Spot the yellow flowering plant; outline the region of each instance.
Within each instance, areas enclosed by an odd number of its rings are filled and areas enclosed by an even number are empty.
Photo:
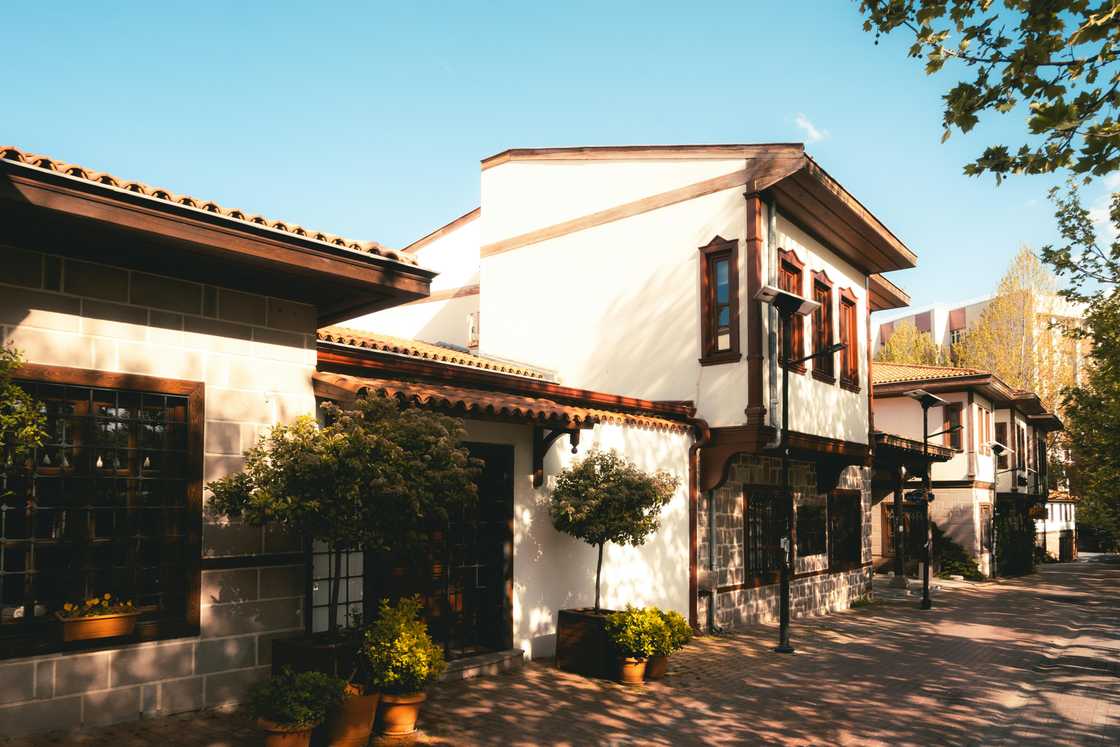
[[[112,594],[106,593],[99,597],[95,596],[76,603],[67,602],[57,614],[64,619],[101,616],[130,613],[136,611],[132,600],[114,600]]]

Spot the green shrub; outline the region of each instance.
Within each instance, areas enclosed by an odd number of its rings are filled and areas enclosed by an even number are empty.
[[[958,543],[947,536],[937,525],[933,524],[931,530],[933,536],[934,558],[940,562],[939,576],[946,578],[955,575],[959,575],[969,580],[978,581],[984,578],[975,559]]]
[[[658,647],[666,649],[654,651],[658,655],[668,655],[683,648],[691,639],[693,632],[686,619],[678,612],[671,610],[663,610],[657,609],[665,628],[665,639],[667,643]]]
[[[402,598],[396,605],[390,605],[386,599],[379,606],[379,618],[365,631],[363,652],[369,662],[371,685],[383,693],[400,694],[419,692],[441,675],[446,666],[442,649],[433,642],[421,617],[422,606],[419,597]]]
[[[667,654],[671,647],[671,634],[659,611],[655,607],[637,608],[628,605],[625,610],[610,614],[606,621],[606,631],[610,640],[621,657],[628,658],[646,659],[664,649]]]
[[[250,690],[249,707],[252,715],[285,726],[313,726],[323,721],[328,711],[342,701],[345,681],[319,672],[304,672],[296,674],[286,666],[281,673],[254,685]]]

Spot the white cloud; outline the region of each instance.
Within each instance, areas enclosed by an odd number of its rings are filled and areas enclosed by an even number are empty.
[[[804,113],[798,113],[794,120],[797,127],[804,131],[806,140],[811,143],[820,141],[829,138],[830,134],[827,130],[821,129],[813,124]]]
[[[1120,172],[1113,172],[1104,178],[1103,183],[1106,188],[1110,191],[1115,191],[1120,189]]]

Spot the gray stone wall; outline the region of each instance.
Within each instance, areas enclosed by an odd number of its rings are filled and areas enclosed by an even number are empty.
[[[716,512],[715,528],[717,563],[716,583],[721,587],[740,585],[745,579],[742,551],[744,539],[743,486],[781,486],[781,462],[777,458],[743,454],[734,458],[725,484],[711,493],[709,498],[701,497],[697,511],[698,531],[698,567],[705,570],[709,563],[709,512],[713,505]],[[795,577],[791,585],[791,611],[793,615],[820,614],[848,607],[853,600],[866,596],[871,590],[871,567],[862,567],[852,570]],[[778,613],[778,585],[770,585],[751,589],[735,589],[718,592],[715,613],[716,624],[721,628],[775,621]],[[850,466],[841,476],[837,489],[858,490],[861,494],[862,533],[861,563],[870,563],[872,548],[871,496],[869,469]],[[791,484],[796,505],[812,499],[816,492],[815,465],[794,460],[791,464]],[[702,629],[708,625],[710,595],[700,592],[697,600],[698,621]],[[798,572],[802,571],[803,559],[797,558]]]
[[[0,246],[5,271],[0,277],[0,341],[15,345],[29,362],[205,382],[205,482],[241,469],[243,453],[269,425],[314,412],[315,309],[304,304],[161,276]],[[242,700],[247,686],[268,672],[272,639],[302,631],[303,567],[291,566],[202,571],[201,636],[123,646],[95,652],[0,661],[0,735],[123,721],[146,715],[173,713]],[[211,521],[203,527],[202,557],[217,558],[299,550],[298,540],[279,531]]]

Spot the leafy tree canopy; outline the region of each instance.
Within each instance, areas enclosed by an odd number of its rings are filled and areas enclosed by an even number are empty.
[[[18,351],[6,346],[0,346],[0,447],[3,453],[4,463],[21,460],[34,448],[41,445],[46,436],[46,418],[41,406],[34,398],[12,380],[13,374],[22,363],[22,358]]]
[[[891,334],[876,352],[875,361],[880,362],[934,365],[944,363],[942,348],[934,342],[930,333],[919,331],[912,319],[905,319],[896,323]]]
[[[1009,114],[1021,106],[1027,108],[1027,139],[1017,147],[1001,144],[990,146],[963,170],[969,175],[994,174],[998,180],[1011,173],[1047,173],[1066,168],[1077,174],[1105,175],[1120,168],[1120,67],[1117,56],[1120,43],[1120,3],[1115,0],[1002,0],[860,0],[865,30],[878,36],[898,31],[912,37],[909,56],[925,59],[927,75],[940,72],[948,63],[968,73],[943,96],[944,141],[955,129],[969,133],[986,113]]]

